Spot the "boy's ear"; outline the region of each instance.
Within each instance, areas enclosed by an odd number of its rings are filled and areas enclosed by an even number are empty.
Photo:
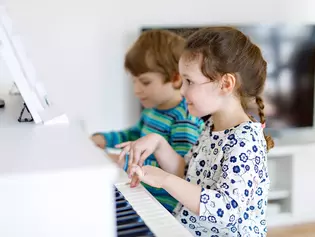
[[[172,78],[171,81],[174,89],[180,89],[182,85],[182,80],[179,74],[180,73],[176,73]]]

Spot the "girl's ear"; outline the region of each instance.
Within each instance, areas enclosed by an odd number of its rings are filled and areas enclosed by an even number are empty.
[[[182,85],[182,80],[179,74],[180,73],[176,73],[173,77],[171,81],[174,89],[180,89]]]
[[[222,75],[221,84],[221,88],[222,92],[227,93],[225,94],[229,94],[232,93],[235,87],[236,83],[236,78],[233,74],[229,73]]]

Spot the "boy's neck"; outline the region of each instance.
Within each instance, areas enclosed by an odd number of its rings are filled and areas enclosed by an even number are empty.
[[[169,100],[163,103],[156,107],[157,109],[161,110],[165,110],[170,109],[175,107],[182,101],[182,97],[180,93],[181,92],[176,92],[173,97]]]
[[[244,110],[239,102],[235,101],[235,103],[230,103],[229,106],[225,107],[224,110],[218,112],[212,115],[211,118],[213,122],[214,127],[214,131],[222,131],[233,127],[247,121],[250,121],[250,119]]]

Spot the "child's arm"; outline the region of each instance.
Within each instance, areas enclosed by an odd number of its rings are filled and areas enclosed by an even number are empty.
[[[265,170],[265,161],[262,156],[258,159],[259,154],[255,154],[252,150],[252,147],[234,147],[227,147],[226,153],[222,166],[222,171],[221,176],[217,183],[213,184],[210,189],[206,189],[186,181],[155,167],[144,166],[140,173],[138,167],[138,173],[140,180],[150,185],[163,188],[187,208],[196,214],[214,220],[219,221],[218,219],[224,223],[228,223],[230,218],[238,218],[241,214],[246,216],[247,203],[255,193],[264,197],[263,192],[268,191],[258,187],[259,184],[267,181]],[[212,167],[212,172],[220,172],[221,167]],[[252,153],[246,153],[249,149]]]
[[[97,135],[101,136],[104,138],[105,142],[105,147],[112,148],[114,148],[117,144],[128,141],[134,141],[140,138],[140,136],[142,125],[142,120],[141,120],[135,125],[125,130],[119,131],[115,131],[104,133],[106,132],[101,132],[94,134],[94,136]]]

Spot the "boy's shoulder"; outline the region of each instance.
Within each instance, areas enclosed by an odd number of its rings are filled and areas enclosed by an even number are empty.
[[[194,116],[189,113],[187,104],[186,103],[185,99],[183,99],[177,106],[165,112],[166,115],[172,117],[174,121],[174,123],[178,123],[185,122],[189,123],[196,124],[199,126],[203,126],[204,123],[202,119]]]

